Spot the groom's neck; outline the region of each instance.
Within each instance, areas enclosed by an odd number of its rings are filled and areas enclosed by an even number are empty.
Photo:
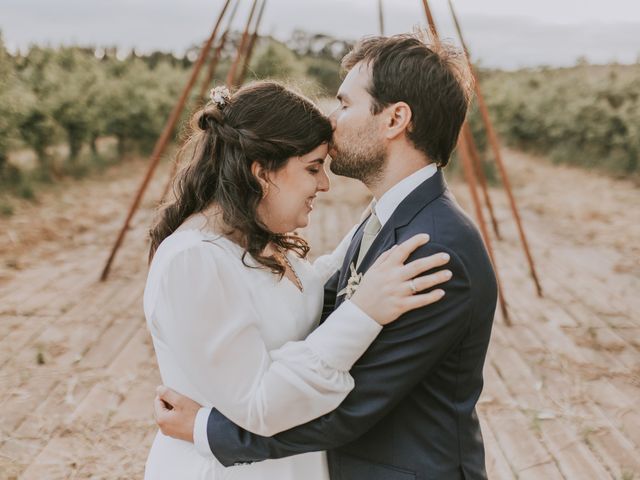
[[[376,199],[380,199],[384,194],[394,186],[401,181],[432,162],[425,154],[413,148],[389,152],[383,173],[374,181],[366,185]]]

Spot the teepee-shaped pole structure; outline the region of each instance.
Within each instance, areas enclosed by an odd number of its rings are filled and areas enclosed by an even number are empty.
[[[211,87],[211,83],[216,71],[221,55],[226,43],[230,29],[236,13],[242,0],[237,0],[228,19],[225,30],[219,40],[217,46],[209,63],[207,71],[196,100],[199,104],[205,100],[207,92]],[[164,201],[170,189],[179,167],[179,159],[177,158],[171,163],[171,169],[159,200],[160,205]]]
[[[476,176],[478,177],[482,190],[485,203],[487,207],[495,235],[498,240],[501,240],[499,228],[494,211],[493,206],[489,192],[487,181],[483,166],[483,163],[478,151],[469,123],[465,122],[461,132],[468,146]]]
[[[224,50],[235,15],[242,0],[236,0],[235,4],[227,23],[225,30],[221,36],[206,73],[205,78],[201,85],[198,100],[200,103],[205,98],[208,91],[212,87],[211,84],[221,57],[222,51]]]
[[[220,54],[225,45],[229,30],[234,17],[241,0],[237,0],[227,25],[227,27],[221,38],[204,81],[201,87],[199,94],[198,101],[202,101],[205,97],[207,90],[211,87],[211,83]],[[242,83],[242,79],[246,72],[251,56],[255,39],[263,11],[266,4],[266,0],[264,0],[260,11],[253,36],[247,48],[248,50],[245,56],[245,62],[239,83]],[[160,198],[160,203],[163,202],[175,178],[179,166],[177,159],[173,162],[171,171]],[[236,59],[240,53],[239,48],[236,54]]]
[[[499,293],[499,301],[501,310],[506,324],[511,325],[510,318],[498,269],[493,251],[492,243],[487,229],[482,208],[479,197],[477,192],[475,172],[470,148],[468,144],[467,137],[464,133],[465,130],[470,130],[465,119],[461,133],[458,139],[458,145],[463,163],[462,165],[466,182],[469,188],[479,227],[490,257],[494,267]],[[439,37],[435,22],[428,4],[428,0],[422,0],[423,6],[431,32],[434,41],[439,42]]]
[[[160,136],[156,142],[154,149],[150,158],[149,166],[131,205],[123,225],[113,246],[109,257],[103,269],[101,276],[101,281],[106,281],[113,261],[117,252],[120,247],[129,228],[131,221],[141,202],[143,196],[164,152],[173,134],[175,126],[179,118],[182,113],[188,97],[196,81],[198,75],[208,55],[221,23],[223,17],[231,1],[232,0],[226,0],[216,22],[214,29],[200,51],[199,56],[192,71],[191,75],[169,117]]]
[[[245,53],[244,58],[242,69],[237,79],[237,85],[242,85],[246,77],[253,53],[259,34],[259,30],[264,12],[267,0],[263,0],[258,15],[254,28]]]
[[[464,141],[469,144],[469,151],[471,156],[472,163],[480,180],[480,184],[483,191],[483,196],[485,200],[496,236],[498,239],[500,236],[497,221],[495,217],[488,189],[485,175],[481,165],[479,156],[477,156],[477,161],[473,153],[477,151],[469,123],[465,121],[463,124],[461,133]],[[422,0],[423,7],[432,36],[435,42],[439,42],[439,37],[434,18],[432,14],[427,0]]]
[[[468,49],[464,40],[459,22],[451,1],[449,0],[449,6],[460,41],[465,52],[469,67],[474,79],[475,90],[479,108],[490,144],[508,197],[512,213],[516,223],[519,235],[530,269],[530,274],[535,284],[538,296],[544,295],[537,274],[535,266],[524,230],[506,169],[502,158],[499,140],[492,123],[489,114],[480,86],[478,77],[470,58]]]
[[[258,0],[254,0],[243,32],[236,56],[231,66],[227,76],[226,83],[229,88],[233,88],[237,86],[239,72],[238,69],[248,45],[249,39],[249,31],[253,17],[255,13]]]
[[[491,261],[493,264],[499,292],[499,301],[501,310],[506,324],[511,327],[511,322],[503,289],[493,251],[491,239],[488,233],[480,200],[477,192],[476,183],[476,177],[474,172],[469,143],[461,136],[458,141],[458,147],[463,164],[463,170],[466,182],[469,188],[480,230],[486,245]]]

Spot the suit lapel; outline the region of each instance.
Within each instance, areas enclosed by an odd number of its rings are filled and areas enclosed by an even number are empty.
[[[422,209],[445,192],[447,188],[442,172],[439,168],[436,173],[417,187],[400,203],[375,239],[361,263],[358,269],[358,273],[366,271],[374,262],[377,257],[397,242],[396,235],[396,230],[408,224],[415,216]]]
[[[408,224],[420,210],[444,193],[448,189],[442,173],[439,168],[436,173],[417,187],[401,202],[374,240],[357,270],[358,273],[365,272],[374,262],[377,257],[397,242],[396,235],[396,230]],[[355,233],[347,252],[340,271],[338,287],[338,292],[342,291],[346,286],[351,273],[351,265],[356,261],[362,239],[367,218],[361,224]],[[336,297],[336,308],[346,299],[344,294]]]
[[[355,262],[363,236],[365,223],[368,219],[368,216],[358,228],[354,234],[344,259],[340,271],[339,282],[338,286],[340,291],[345,286],[350,274],[350,265]]]
[[[351,270],[350,266],[355,262],[358,254],[364,231],[364,227],[369,217],[367,217],[360,225],[354,234],[350,244],[348,248],[340,270],[338,285],[338,293],[344,289],[351,274]],[[336,307],[340,305],[345,298],[345,295],[340,295],[336,297]]]

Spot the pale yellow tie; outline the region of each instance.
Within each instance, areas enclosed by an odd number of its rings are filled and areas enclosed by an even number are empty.
[[[375,208],[372,208],[370,217],[367,222],[364,228],[363,235],[357,260],[356,265],[357,269],[365,256],[374,240],[377,235],[381,229],[381,224],[375,212]]]

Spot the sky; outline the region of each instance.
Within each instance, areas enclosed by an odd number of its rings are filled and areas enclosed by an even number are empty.
[[[594,63],[633,63],[640,60],[640,0],[453,0],[473,59],[486,67],[511,69],[544,65],[565,66],[573,65],[580,56]],[[134,47],[139,51],[166,50],[181,55],[186,49],[207,39],[224,0],[0,0],[0,27],[5,43],[10,50],[22,49],[33,43],[52,45],[68,44],[116,46],[128,51]],[[347,39],[379,33],[378,23],[377,0],[268,0],[260,33],[285,40],[297,28]],[[383,0],[386,34],[410,31],[414,25],[425,23],[421,0]],[[457,41],[446,0],[429,0],[441,37]],[[240,30],[252,2],[243,0],[233,26]]]

